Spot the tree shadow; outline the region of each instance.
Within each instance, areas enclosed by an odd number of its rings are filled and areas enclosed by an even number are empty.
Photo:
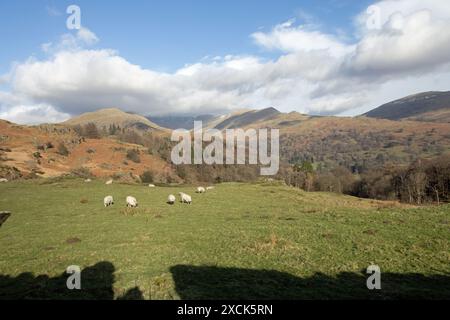
[[[66,273],[53,277],[46,275],[41,275],[35,276],[31,273],[27,272],[14,277],[7,275],[0,275],[0,299],[34,299],[45,300],[49,299],[54,300],[76,299],[97,300],[110,300],[114,299],[114,291],[113,287],[115,280],[114,272],[115,268],[111,262],[103,261],[91,266],[87,267],[81,271],[81,290],[68,290],[66,282],[70,275]],[[142,300],[143,296],[138,287],[129,290],[123,295],[117,299],[127,299]]]
[[[181,299],[191,300],[206,299],[245,299],[249,300],[258,299],[292,300],[313,299],[450,299],[450,275],[434,275],[428,276],[412,273],[405,274],[387,273],[381,273],[381,290],[369,290],[365,284],[369,275],[362,273],[342,272],[335,276],[331,276],[321,273],[317,273],[310,277],[302,278],[286,273],[273,270],[257,270],[234,268],[224,268],[212,266],[200,266],[178,265],[170,268],[175,284],[175,288]]]
[[[367,276],[364,272],[359,273],[343,272],[333,276],[317,273],[309,277],[301,278],[288,273],[271,270],[259,270],[205,266],[176,265],[170,268],[175,285],[175,289],[181,299],[191,300],[206,299],[242,299],[246,300],[261,299],[291,300],[314,299],[450,299],[450,274],[444,275],[426,275],[414,273],[401,274],[393,273],[381,273],[381,290],[368,290],[366,284]],[[114,286],[115,280],[115,269],[112,263],[104,261],[88,267],[81,271],[81,290],[68,290],[66,283],[70,275],[66,273],[53,277],[42,275],[35,276],[31,273],[27,272],[14,277],[7,275],[0,275],[0,300],[4,299],[75,300],[79,299],[90,300],[111,300],[115,298]],[[144,298],[142,292],[137,286],[116,298],[119,300],[140,300]]]

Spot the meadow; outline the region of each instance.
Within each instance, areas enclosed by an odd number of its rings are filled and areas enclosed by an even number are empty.
[[[41,179],[0,184],[0,210],[12,211],[12,215],[0,228],[0,299],[24,298],[31,299],[309,299],[396,299],[401,298],[450,299],[450,205],[416,207],[327,193],[310,193],[275,182],[264,182],[251,184],[229,183],[220,184],[205,194],[195,194],[195,186],[160,186],[153,188],[140,185],[118,184],[107,185],[98,180],[88,183],[73,179]],[[382,290],[367,290],[365,269],[373,263],[381,268]],[[65,269],[71,265],[81,266],[82,290],[67,290]],[[167,196],[182,191],[193,196],[193,204],[166,204]],[[139,208],[127,209],[124,201],[127,195],[136,196]],[[107,209],[102,204],[105,195],[113,195],[116,203]]]

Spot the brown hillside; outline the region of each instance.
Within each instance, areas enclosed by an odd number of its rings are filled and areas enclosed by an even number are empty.
[[[341,165],[355,169],[379,167],[391,164],[407,164],[419,158],[430,158],[450,153],[450,125],[443,123],[408,121],[397,121],[360,117],[356,118],[332,117],[312,117],[297,124],[280,129],[281,136],[280,141],[281,154],[283,159],[292,163],[308,160],[312,160],[333,165]]]
[[[450,108],[446,108],[448,109],[444,109],[432,111],[421,114],[417,116],[413,116],[405,119],[409,120],[418,121],[439,122],[446,123],[450,123]]]
[[[74,169],[85,167],[90,169],[95,176],[104,177],[120,174],[125,175],[129,174],[138,175],[147,170],[151,170],[159,175],[175,177],[170,166],[158,156],[148,154],[147,149],[138,145],[130,144],[107,138],[99,139],[82,139],[69,128],[60,125],[22,126],[0,120],[0,165],[18,168],[25,176],[33,172],[44,177],[56,176],[67,173]],[[136,163],[127,158],[127,151],[132,149],[138,150],[141,163]],[[66,157],[58,153],[58,147],[61,142],[67,147],[69,153]],[[54,147],[48,148],[42,147],[50,142]]]

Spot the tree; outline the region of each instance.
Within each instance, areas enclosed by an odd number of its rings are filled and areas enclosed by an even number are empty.
[[[139,134],[134,130],[127,130],[127,131],[119,136],[119,139],[124,142],[135,144],[144,145],[143,139],[141,135]]]
[[[409,177],[409,182],[411,186],[411,188],[413,192],[413,197],[415,197],[417,204],[421,204],[423,202],[425,194],[425,190],[427,185],[427,177],[425,173],[421,171],[419,171],[412,173]]]
[[[306,191],[312,191],[314,182],[314,167],[311,161],[303,161],[302,163],[298,164],[298,163],[293,166],[294,175],[293,179],[296,186],[302,188]]]
[[[57,153],[63,156],[67,156],[69,155],[69,151],[63,142],[59,143],[59,144],[57,148]]]
[[[100,134],[98,129],[96,125],[92,122],[85,125],[83,131],[83,135],[87,138],[94,139],[98,139],[100,138]]]
[[[140,163],[141,162],[140,158],[139,151],[134,149],[131,149],[127,151],[127,156],[126,154],[127,159],[128,159],[136,163]]]
[[[153,171],[147,170],[140,175],[140,177],[142,182],[145,183],[153,183],[154,181],[154,175]]]

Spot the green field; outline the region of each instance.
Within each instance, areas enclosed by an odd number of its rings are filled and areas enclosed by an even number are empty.
[[[12,215],[0,228],[0,298],[117,299],[209,299],[216,298],[333,299],[450,298],[450,205],[410,208],[327,193],[309,193],[276,183],[241,184],[235,183],[221,184],[205,194],[195,194],[193,186],[164,187],[150,188],[144,186],[117,184],[107,186],[101,181],[86,183],[76,179],[42,180],[4,183],[0,185],[0,210],[12,211]],[[69,265],[79,265],[82,269],[82,290],[69,291],[64,284],[68,276],[65,271]],[[371,291],[366,288],[366,268],[372,264],[380,265],[382,289]],[[193,205],[177,203],[172,206],[165,203],[169,194],[177,195],[180,190],[193,196]],[[125,209],[126,195],[136,196],[140,208]],[[107,209],[102,205],[105,195],[114,195],[115,205]]]

